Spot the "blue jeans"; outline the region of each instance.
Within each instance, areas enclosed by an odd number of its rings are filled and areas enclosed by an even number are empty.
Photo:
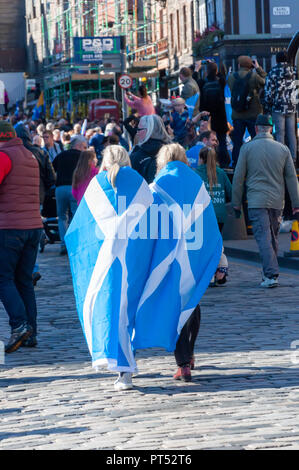
[[[77,203],[72,194],[72,186],[61,186],[57,187],[55,192],[57,209],[58,223],[59,234],[61,242],[61,246],[63,247],[65,246],[64,239],[65,234],[72,219],[76,211],[77,207]]]
[[[296,129],[295,124],[295,113],[285,115],[277,112],[273,112],[272,116],[273,120],[273,124],[275,125],[275,140],[283,144],[286,144],[289,148],[294,162],[296,162],[297,156],[297,144],[295,130]]]
[[[246,129],[247,128],[250,135],[252,139],[256,136],[255,125],[255,120],[245,120],[237,119],[233,121],[233,127],[234,127],[232,139],[233,143],[233,149],[232,154],[233,166],[235,167],[237,163],[241,147],[243,143],[243,139]]]
[[[40,229],[25,230],[7,229],[0,229],[0,298],[9,316],[9,323],[12,330],[26,322],[33,328],[33,335],[36,335],[36,321],[37,313],[36,302],[32,278],[33,267],[35,263],[42,230]]]
[[[253,234],[258,245],[260,255],[263,267],[263,272],[266,277],[271,279],[277,277],[279,274],[279,267],[277,258],[278,250],[278,236],[281,219],[282,210],[274,209],[259,208],[255,209],[248,209],[249,218],[252,223]]]

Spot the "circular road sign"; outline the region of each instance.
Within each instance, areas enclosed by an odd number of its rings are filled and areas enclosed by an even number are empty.
[[[132,87],[133,82],[131,77],[127,74],[122,74],[119,78],[118,82],[120,87],[124,89],[127,89]]]

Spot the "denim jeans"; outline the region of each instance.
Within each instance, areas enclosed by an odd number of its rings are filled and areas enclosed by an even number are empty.
[[[22,325],[25,321],[32,327],[34,336],[36,334],[36,321],[37,313],[36,302],[32,278],[33,269],[36,259],[42,229],[23,230],[9,229],[0,229],[0,298],[9,316],[9,323],[12,330]]]
[[[255,239],[258,245],[260,255],[263,267],[263,272],[266,277],[271,279],[279,275],[279,267],[277,258],[278,248],[278,236],[281,219],[282,210],[261,208],[256,209],[248,209],[249,218],[252,223],[252,228]]]
[[[275,140],[283,144],[286,144],[289,148],[294,162],[296,162],[297,156],[297,144],[295,130],[295,113],[285,115],[277,112],[273,112],[272,116],[273,120],[273,124],[275,125]]]
[[[254,138],[256,134],[255,127],[255,120],[245,120],[237,119],[233,121],[234,128],[232,137],[233,143],[233,149],[232,154],[233,166],[235,167],[237,163],[239,156],[240,150],[243,143],[243,139],[246,129],[247,128],[251,138]]]
[[[66,186],[61,186],[57,187],[55,192],[57,209],[58,223],[59,234],[61,242],[61,246],[63,247],[65,246],[64,239],[67,229],[76,211],[77,207],[77,203],[72,194],[72,186],[64,185]]]

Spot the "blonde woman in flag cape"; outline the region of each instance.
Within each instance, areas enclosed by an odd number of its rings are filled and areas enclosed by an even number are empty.
[[[222,240],[214,210],[210,197],[201,178],[189,167],[184,148],[178,144],[170,144],[162,147],[157,156],[157,173],[154,182],[150,185],[156,205],[168,209],[173,226],[169,237],[163,236],[163,227],[159,227],[159,236],[155,244],[149,276],[138,307],[135,326],[135,335],[133,344],[136,349],[150,347],[162,347],[169,351],[174,351],[178,369],[173,379],[191,381],[191,371],[194,367],[194,344],[199,330],[200,320],[200,312],[199,303],[218,265],[222,250]]]
[[[148,217],[148,210],[154,200],[146,181],[132,168],[128,154],[120,145],[105,147],[100,173],[92,179],[80,203],[66,235],[65,240],[69,256],[77,308],[81,324],[92,359],[93,366],[97,369],[105,365],[109,370],[119,372],[119,377],[115,384],[115,390],[132,389],[132,373],[137,371],[131,340],[135,323],[136,312],[148,275],[154,242],[146,233],[139,237],[139,227],[144,225],[143,220]]]

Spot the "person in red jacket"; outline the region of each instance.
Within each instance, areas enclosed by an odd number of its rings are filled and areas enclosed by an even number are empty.
[[[0,121],[0,261],[0,298],[9,317],[9,322],[11,329],[11,336],[5,348],[6,354],[15,351],[22,345],[31,347],[36,345],[36,322],[37,312],[35,295],[32,280],[32,273],[36,258],[42,229],[42,222],[40,214],[39,185],[39,167],[36,159],[31,152],[24,147],[21,139],[17,137],[14,128],[7,121]]]

